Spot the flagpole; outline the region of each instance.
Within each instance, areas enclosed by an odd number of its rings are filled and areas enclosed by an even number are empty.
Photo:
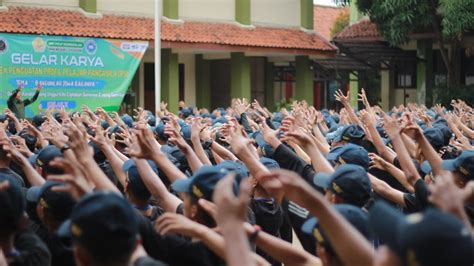
[[[155,0],[154,33],[154,48],[155,70],[155,111],[160,111],[161,93],[161,44],[160,31],[161,19],[160,17],[162,1],[160,0]]]

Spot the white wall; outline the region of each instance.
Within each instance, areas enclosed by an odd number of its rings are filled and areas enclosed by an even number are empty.
[[[97,8],[98,12],[106,14],[110,13],[113,14],[121,14],[141,16],[148,17],[154,17],[154,0],[131,0],[127,1],[121,0],[97,0]]]
[[[283,26],[300,27],[300,0],[251,0],[251,18],[252,24],[275,25]]]
[[[178,56],[178,60],[180,64],[183,63],[185,68],[184,73],[185,71],[185,80],[184,82],[185,86],[185,90],[184,94],[185,98],[185,102],[190,106],[195,106],[196,104],[196,92],[195,69],[195,55],[191,53],[187,53],[185,54],[179,54]]]
[[[12,4],[13,5],[20,5],[37,6],[58,7],[75,8],[79,7],[79,0],[3,0],[3,4],[6,5]]]
[[[179,0],[179,17],[184,20],[188,19],[195,20],[214,21],[216,20],[233,21],[235,20],[235,0]]]

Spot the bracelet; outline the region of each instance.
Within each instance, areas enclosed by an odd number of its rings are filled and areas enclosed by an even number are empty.
[[[63,153],[67,150],[70,149],[70,146],[66,144],[60,149],[61,153]]]
[[[261,227],[257,225],[254,225],[255,231],[250,234],[249,239],[250,242],[253,243],[255,242],[257,238],[260,231],[261,231]]]

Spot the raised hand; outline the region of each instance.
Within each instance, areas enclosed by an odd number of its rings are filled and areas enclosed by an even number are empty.
[[[392,118],[385,114],[384,115],[384,128],[388,136],[392,139],[393,139],[400,135],[401,129],[398,124],[396,119]]]
[[[289,132],[288,131],[282,139],[282,141],[289,141],[294,143],[301,147],[307,147],[314,144],[313,139],[307,132],[305,132],[303,128],[299,128]]]
[[[138,146],[134,146],[130,151],[130,155],[137,158],[144,159],[153,159],[153,156],[161,152],[160,150],[161,146],[156,140],[153,135],[153,133],[150,129],[146,127],[142,127],[137,130],[136,134]]]
[[[179,234],[191,237],[197,237],[197,230],[202,226],[198,223],[191,220],[183,215],[175,213],[169,213],[169,212],[162,215],[156,220],[155,225],[155,229],[160,235]]]
[[[216,215],[217,221],[219,225],[237,221],[243,222],[246,221],[247,213],[247,207],[250,200],[251,190],[251,185],[249,180],[245,179],[241,181],[240,186],[239,196],[236,197],[234,194],[233,187],[235,177],[232,175],[228,175],[217,183],[214,191],[213,200],[216,204],[218,208],[217,217]]]
[[[370,104],[366,95],[366,93],[363,87],[360,94],[358,94],[359,98],[358,100],[362,102],[366,108],[370,108]]]
[[[377,169],[384,170],[386,169],[385,165],[386,167],[387,162],[382,158],[376,154],[374,153],[369,153],[370,165],[369,169]]]
[[[347,95],[343,95],[345,94],[341,91],[343,90],[337,90],[335,94],[335,99],[345,106],[348,105],[350,105],[350,91],[347,92]]]
[[[78,200],[84,195],[92,191],[93,189],[87,180],[82,172],[77,165],[64,158],[56,158],[49,164],[56,168],[62,169],[64,173],[63,175],[49,175],[47,180],[52,180],[64,182],[64,185],[60,186],[56,186],[52,188],[53,191],[58,192],[66,192],[70,194],[74,199]]]

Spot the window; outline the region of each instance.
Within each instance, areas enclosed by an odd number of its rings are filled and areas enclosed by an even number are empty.
[[[396,88],[416,88],[416,63],[412,62],[408,63],[409,62],[405,62],[398,65],[395,72],[396,80]]]

